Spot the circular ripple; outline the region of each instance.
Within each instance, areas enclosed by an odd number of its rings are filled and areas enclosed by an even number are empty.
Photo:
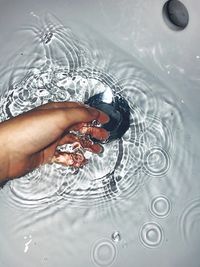
[[[164,149],[157,147],[152,147],[154,148],[150,148],[146,153],[144,157],[145,157],[144,166],[144,170],[147,174],[151,176],[158,177],[162,176],[166,174],[169,168],[170,164],[170,159],[168,154]]]
[[[166,196],[156,196],[151,202],[150,208],[150,212],[155,216],[159,218],[164,218],[168,216],[171,210],[171,204],[169,200]]]
[[[199,242],[199,238],[200,220],[200,199],[195,199],[187,204],[187,205],[182,212],[180,218],[179,222],[180,226],[181,235],[185,243],[191,243],[195,241],[197,239],[198,243]]]
[[[145,223],[142,227],[140,231],[140,239],[143,245],[149,248],[155,248],[161,245],[161,244],[163,240],[163,231],[160,225],[154,222],[149,222],[151,223]]]
[[[55,204],[59,199],[57,192],[58,188],[61,186],[57,175],[57,178],[55,171],[52,166],[45,165],[38,169],[37,169],[27,174],[23,177],[19,179],[15,179],[10,181],[9,186],[9,190],[8,194],[9,198],[9,203],[15,207],[28,208],[33,208],[38,210],[42,209],[48,205]],[[55,180],[50,179],[54,176]]]
[[[115,246],[111,241],[106,239],[101,239],[103,240],[99,240],[93,245],[91,254],[92,260],[97,266],[111,266],[114,262],[116,258],[117,254],[117,250]]]

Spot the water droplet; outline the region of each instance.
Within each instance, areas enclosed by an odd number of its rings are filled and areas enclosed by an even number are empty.
[[[140,231],[140,239],[143,245],[150,248],[155,248],[162,244],[163,238],[163,231],[161,227],[158,223],[152,222],[148,223],[145,223],[142,227]]]
[[[111,237],[113,241],[117,243],[117,242],[121,241],[121,236],[120,232],[116,231],[112,233]]]
[[[25,243],[24,252],[25,253],[27,253],[28,249],[29,251],[29,246],[32,241],[31,236],[30,238],[30,234],[29,237],[30,239]]]
[[[155,216],[160,218],[164,218],[168,216],[171,210],[171,204],[169,200],[166,196],[158,196],[152,199],[150,207],[150,212]]]
[[[42,37],[42,41],[46,44],[50,42],[52,40],[53,34],[52,32],[49,32],[45,33]]]
[[[117,250],[114,244],[109,240],[105,239],[100,239],[102,240],[97,240],[93,246],[91,252],[92,261],[98,266],[106,266],[104,267],[110,266],[113,264],[116,258],[117,254]]]

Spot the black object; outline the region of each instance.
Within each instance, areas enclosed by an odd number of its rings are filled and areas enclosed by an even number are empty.
[[[119,95],[114,96],[109,94],[105,91],[105,92],[97,94],[89,98],[85,103],[92,107],[96,108],[104,112],[110,117],[110,121],[106,124],[105,123],[102,127],[110,132],[110,136],[106,142],[109,142],[122,137],[129,128],[130,124],[130,108],[127,101],[121,96]]]
[[[165,4],[163,8],[164,15],[166,18],[166,19],[171,23],[167,25],[173,29],[173,26],[175,26],[174,30],[181,30],[185,29],[189,22],[189,14],[187,9],[183,3],[177,0],[168,0]]]

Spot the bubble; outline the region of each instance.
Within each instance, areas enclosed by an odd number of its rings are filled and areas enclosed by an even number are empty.
[[[152,199],[150,207],[150,212],[155,216],[159,218],[164,218],[168,216],[171,210],[171,204],[169,200],[166,196],[158,196]]]
[[[168,154],[164,149],[157,147],[152,147],[147,151],[145,155],[144,168],[145,173],[146,173],[151,176],[158,177],[162,176],[166,174],[169,168],[170,164],[170,159]]]
[[[121,241],[121,235],[119,231],[116,231],[112,233],[111,237],[113,241],[117,243],[117,242]]]
[[[152,222],[148,222],[150,223],[146,223],[141,227],[140,234],[140,240],[144,246],[148,247],[149,248],[155,248],[161,245],[161,244],[163,240],[163,231],[161,227],[158,223]]]
[[[102,239],[97,241],[96,242],[92,248],[92,254],[91,252],[92,261],[98,266],[111,266],[114,262],[116,259],[117,254],[117,250],[115,246],[111,241],[106,239]]]

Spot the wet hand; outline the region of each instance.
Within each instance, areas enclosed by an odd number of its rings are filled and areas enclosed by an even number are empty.
[[[99,144],[95,144],[91,141],[84,137],[84,135],[90,135],[96,139],[105,140],[108,138],[109,134],[104,128],[94,127],[90,124],[93,120],[97,120],[102,124],[108,123],[109,119],[105,113],[82,104],[74,102],[60,102],[58,103],[49,103],[36,108],[30,111],[8,120],[0,124],[0,181],[19,177],[34,169],[42,164],[55,162],[67,165],[73,165],[73,161],[80,160],[79,164],[76,162],[77,166],[81,165],[85,163],[80,154],[74,155],[59,153],[57,150],[57,146],[70,143],[76,146],[80,146],[94,153],[99,153],[103,150]],[[81,133],[83,137],[76,136],[70,132],[77,131]]]

